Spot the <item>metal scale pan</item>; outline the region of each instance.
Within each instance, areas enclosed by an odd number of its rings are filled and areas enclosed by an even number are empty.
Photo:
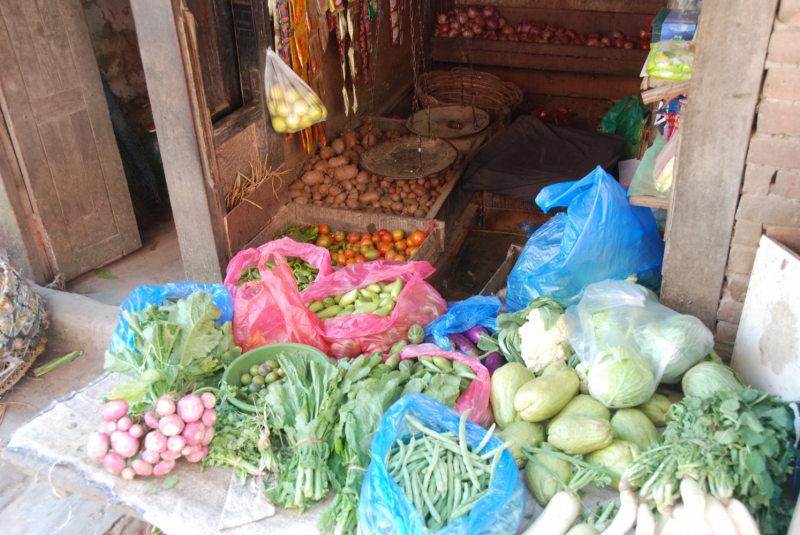
[[[458,152],[450,143],[441,139],[422,138],[421,146],[422,152],[422,165],[420,169],[419,145],[416,137],[404,137],[381,143],[367,151],[361,156],[360,165],[363,169],[380,176],[396,179],[408,179],[419,178],[431,175],[450,167],[457,158]]]
[[[481,109],[468,106],[448,106],[444,107],[422,109],[408,118],[406,126],[410,131],[426,137],[431,137],[445,139],[452,139],[466,137],[479,132],[486,128],[490,122],[490,115]]]

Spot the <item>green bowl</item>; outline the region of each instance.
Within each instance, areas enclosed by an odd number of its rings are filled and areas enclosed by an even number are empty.
[[[303,351],[320,355],[327,359],[328,357],[321,351],[313,347],[302,344],[292,343],[279,343],[260,347],[243,354],[231,363],[223,374],[222,379],[222,383],[237,385],[240,376],[244,373],[248,372],[252,365],[260,365],[269,360],[277,360],[278,355],[284,352],[291,351]],[[256,413],[254,405],[229,396],[228,401],[242,411]]]

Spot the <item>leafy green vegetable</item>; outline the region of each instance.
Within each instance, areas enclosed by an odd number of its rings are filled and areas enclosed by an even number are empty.
[[[690,369],[684,376],[682,382],[682,388],[686,396],[709,397],[722,392],[740,392],[744,389],[744,385],[736,373],[727,366],[721,363],[711,362],[703,362]]]
[[[165,478],[162,483],[161,487],[166,490],[170,489],[176,486],[178,482],[178,476],[176,473]]]
[[[155,402],[161,395],[175,391],[183,393],[205,384],[216,385],[223,368],[241,354],[241,349],[234,344],[230,321],[221,326],[216,321],[222,313],[212,302],[212,296],[197,291],[185,299],[178,299],[160,306],[153,305],[135,314],[123,312],[133,334],[135,350],[126,348],[119,352],[107,351],[105,357],[105,370],[132,375],[131,379],[113,389],[108,399],[123,399],[131,403],[142,402],[142,406],[134,407],[133,413],[142,412],[146,406]]]
[[[118,279],[118,277],[107,270],[101,270],[99,269],[94,271],[95,275],[99,278],[110,280]]]

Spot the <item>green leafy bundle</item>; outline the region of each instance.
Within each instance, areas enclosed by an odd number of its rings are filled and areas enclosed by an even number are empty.
[[[641,498],[650,500],[663,510],[672,504],[681,478],[691,476],[699,482],[704,491],[723,501],[731,497],[737,498],[745,504],[753,515],[764,535],[784,533],[789,525],[794,505],[783,488],[792,473],[797,453],[792,409],[779,398],[748,388],[741,392],[725,392],[709,398],[687,397],[671,407],[665,432],[656,444],[637,458],[622,477],[640,488]]]
[[[242,351],[234,343],[230,321],[220,326],[216,321],[221,315],[220,309],[213,304],[211,295],[195,292],[185,299],[178,299],[159,306],[153,305],[134,314],[122,312],[134,336],[135,351],[125,347],[121,352],[106,351],[104,368],[110,371],[132,375],[131,379],[114,388],[108,399],[122,399],[135,404],[132,413],[142,412],[161,396],[173,392],[182,394],[204,385],[216,385],[223,368],[240,355]]]

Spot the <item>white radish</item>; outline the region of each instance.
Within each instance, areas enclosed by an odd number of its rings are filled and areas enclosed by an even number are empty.
[[[145,440],[144,444],[146,449],[158,453],[160,453],[166,450],[168,438],[164,434],[159,431],[151,431],[145,436]]]
[[[144,450],[141,455],[141,459],[148,464],[153,465],[159,462],[161,458],[160,453],[152,450]]]
[[[214,436],[215,436],[215,432],[213,427],[206,427],[206,430],[203,438],[201,442],[201,445],[206,446],[208,446],[211,442]]]
[[[620,491],[620,508],[616,516],[610,526],[602,532],[602,535],[623,535],[632,528],[636,519],[637,511],[637,506],[636,499],[632,491],[628,490]]]
[[[185,446],[181,453],[182,454],[187,457],[195,454],[202,449],[202,446],[198,444],[198,445],[189,446]]]
[[[702,522],[705,515],[706,503],[705,494],[699,484],[692,478],[688,476],[680,481],[680,489],[681,499],[684,506],[684,517],[683,524],[692,524]]]
[[[139,441],[126,432],[122,431],[116,431],[111,434],[110,441],[113,451],[124,458],[130,458],[136,455],[139,449]]]
[[[100,412],[101,418],[106,421],[115,421],[126,415],[129,409],[129,406],[127,402],[123,400],[113,400],[103,405]]]
[[[105,421],[101,426],[101,432],[105,434],[110,437],[113,432],[117,431],[117,425],[115,421]]]
[[[164,417],[160,420],[158,430],[166,436],[169,437],[181,434],[185,426],[184,420],[182,420],[180,416],[175,414]]]
[[[119,475],[123,470],[126,466],[125,460],[117,454],[113,452],[108,452],[105,456],[103,460],[106,470],[110,473],[114,475]]]
[[[167,450],[174,452],[180,452],[186,445],[186,439],[180,435],[170,437],[167,441]]]
[[[738,535],[761,535],[760,529],[749,511],[743,503],[735,498],[731,498],[726,508],[729,516],[737,528]]]
[[[143,416],[145,424],[152,429],[157,429],[158,427],[159,420],[157,416],[151,412],[147,411],[149,412],[145,412]]]
[[[581,509],[581,503],[577,496],[571,492],[561,491],[554,495],[544,510],[534,522],[524,531],[522,535],[565,535],[580,513]]]
[[[109,450],[109,438],[104,434],[99,432],[95,432],[90,434],[87,446],[87,454],[91,460],[102,461]]]
[[[183,431],[183,436],[186,440],[186,444],[190,446],[201,444],[205,435],[206,427],[202,422],[197,421],[186,424],[186,425]]]
[[[156,414],[162,417],[173,415],[176,411],[176,406],[175,401],[168,397],[162,397],[156,402],[155,409]]]
[[[193,455],[186,456],[186,460],[191,463],[195,463],[200,461],[207,455],[208,451],[208,447],[203,446],[200,450],[192,454]]]
[[[185,423],[191,423],[200,420],[205,409],[200,397],[194,394],[190,394],[180,399],[177,406],[178,413]]]
[[[209,409],[205,409],[202,415],[201,420],[204,425],[208,426],[212,426],[216,423],[217,419],[217,414],[214,408]]]
[[[182,452],[174,452],[169,450],[165,450],[167,451],[161,452],[160,457],[163,460],[169,460],[174,461],[180,458],[182,454],[180,453]]]
[[[140,424],[133,424],[128,431],[129,434],[133,437],[138,439],[144,436],[144,427]]]
[[[216,398],[214,394],[210,392],[205,392],[200,397],[202,403],[205,409],[213,409],[216,404]]]
[[[655,520],[652,512],[647,504],[641,503],[643,504],[639,504],[636,522],[636,528],[635,535],[655,535]]]
[[[665,515],[666,520],[661,531],[656,531],[656,535],[683,535],[684,528],[680,522],[676,519]]]
[[[710,495],[706,496],[705,522],[711,529],[714,535],[729,535],[737,533],[737,528],[733,521],[728,515],[726,508],[715,498]]]
[[[566,535],[599,535],[599,531],[590,525],[585,523],[577,525],[573,527],[568,531]]]
[[[152,475],[153,468],[152,464],[148,463],[141,459],[137,459],[132,462],[131,467],[137,475],[142,476],[147,476]]]
[[[123,417],[119,419],[116,423],[117,427],[117,430],[124,431],[128,431],[133,424],[131,418],[127,416],[123,416]]]
[[[133,468],[129,467],[127,467],[122,470],[121,475],[123,479],[129,480],[133,480],[136,475],[136,473]]]
[[[661,535],[667,523],[671,519],[667,514],[661,513],[655,526],[655,532],[654,530],[655,535]]]

